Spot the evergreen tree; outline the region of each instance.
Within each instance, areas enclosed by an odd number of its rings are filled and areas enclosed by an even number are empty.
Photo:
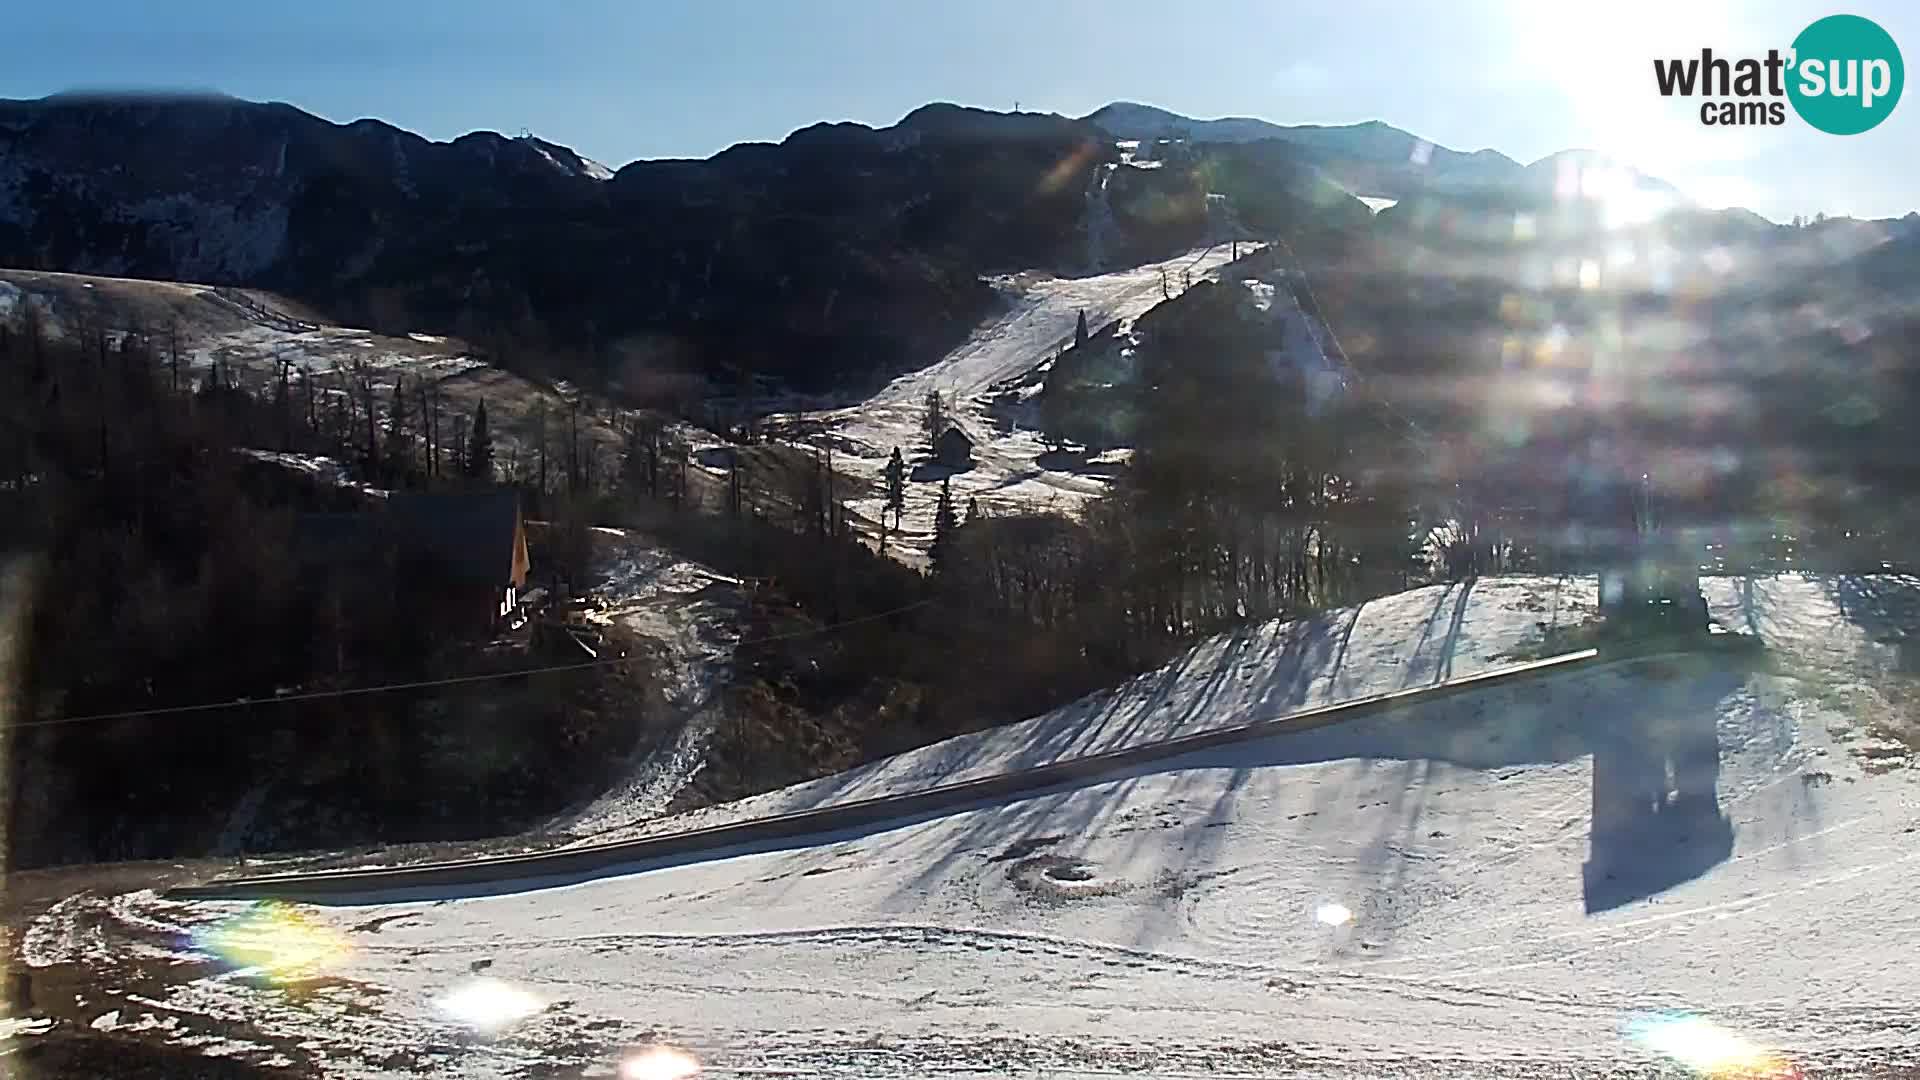
[[[894,447],[885,469],[886,496],[884,509],[894,515],[894,528],[899,529],[904,507],[904,482],[905,476],[904,463],[899,448]]]
[[[386,437],[386,463],[390,473],[390,485],[397,487],[403,484],[411,463],[410,405],[403,379],[396,379],[388,412]]]
[[[273,408],[279,432],[280,449],[284,452],[290,452],[293,448],[293,401],[291,381],[292,361],[283,356],[277,356],[275,360],[276,370],[274,385]]]
[[[950,480],[943,479],[935,516],[933,540],[929,548],[929,557],[932,569],[936,573],[940,572],[946,556],[952,533],[958,526],[950,491]]]
[[[1078,348],[1086,344],[1089,336],[1086,313],[1083,308],[1078,314],[1077,323],[1074,338],[1074,346]]]
[[[477,405],[469,432],[465,460],[466,473],[471,478],[492,481],[494,449],[485,400]]]
[[[419,425],[423,454],[425,476],[431,479],[438,476],[441,447],[439,436],[439,394],[437,388],[431,387],[426,379],[420,379],[416,384],[419,413]]]
[[[545,398],[537,398],[532,410],[532,425],[536,459],[535,470],[537,490],[544,496],[548,490],[548,466],[549,456],[548,407]]]
[[[583,485],[583,474],[578,422],[579,404],[578,398],[567,400],[567,437],[568,441],[566,450],[567,490],[570,495],[580,490]]]
[[[980,514],[976,497],[969,497],[966,514],[965,522],[970,524],[979,519]]]
[[[690,451],[688,444],[669,433],[665,438],[660,456],[664,461],[667,473],[668,489],[667,495],[669,503],[676,512],[682,509],[688,497],[688,482]]]
[[[637,418],[631,418],[625,426],[621,464],[620,488],[625,495],[636,498],[643,493],[649,493],[649,475],[648,462],[649,440],[643,433],[641,421]]]
[[[948,426],[941,397],[937,390],[929,390],[925,399],[926,411],[923,423],[929,447],[936,447],[938,439]]]
[[[1070,354],[1064,352],[1054,359],[1043,382],[1038,404],[1039,418],[1043,444],[1049,449],[1063,449],[1068,441],[1067,433],[1074,394],[1072,369],[1078,365],[1068,359]]]
[[[728,477],[729,481],[728,498],[728,514],[735,518],[740,517],[744,506],[743,469],[746,463],[739,449],[735,448],[729,458]]]
[[[377,408],[371,370],[363,360],[356,359],[354,376],[365,425],[364,471],[368,478],[376,480],[382,475],[382,459],[377,424]],[[224,375],[215,370],[214,376],[217,382],[224,382]]]
[[[177,393],[180,389],[181,338],[179,320],[176,318],[170,321],[168,329],[168,361],[170,373],[170,384],[173,391]],[[34,316],[33,306],[29,303],[24,306],[30,321]]]
[[[455,475],[462,476],[467,475],[467,454],[468,450],[467,431],[469,421],[467,416],[455,413],[452,418],[453,436],[451,447],[453,458],[452,462]]]
[[[802,487],[797,504],[801,520],[801,529],[823,537],[828,531],[828,511],[826,479],[820,456],[817,451],[810,457],[808,470],[801,481]]]

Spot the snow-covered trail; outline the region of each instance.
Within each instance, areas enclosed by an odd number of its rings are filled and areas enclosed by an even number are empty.
[[[1163,285],[1177,294],[1185,282],[1206,279],[1233,258],[1233,245],[1222,244],[1122,271],[1074,278],[1021,276],[998,283],[1007,306],[950,354],[925,368],[898,377],[865,402],[845,408],[771,416],[767,425],[805,433],[804,438],[833,447],[835,468],[874,483],[876,495],[850,504],[853,511],[868,522],[879,522],[884,504],[884,469],[890,453],[897,447],[911,467],[924,451],[925,399],[930,392],[940,393],[949,418],[976,440],[975,467],[949,477],[954,498],[961,508],[973,497],[989,510],[1071,509],[1105,490],[1105,481],[1097,476],[1047,468],[1039,462],[1046,449],[1035,431],[1006,430],[989,415],[989,392],[998,385],[1030,373],[1072,341],[1080,312],[1095,329],[1117,320],[1127,324],[1164,299]],[[928,543],[943,470],[919,468],[908,484],[902,528],[889,539],[893,549],[911,561],[921,558]],[[1258,246],[1242,242],[1242,256]]]
[[[1078,314],[1085,310],[1090,327],[1097,328],[1117,319],[1128,323],[1164,299],[1163,284],[1176,295],[1188,278],[1197,282],[1231,260],[1232,245],[1220,244],[1126,270],[1090,276],[1043,278],[1012,294],[1008,311],[974,333],[970,340],[938,363],[895,379],[855,412],[871,406],[891,404],[918,407],[930,389],[959,404],[1002,382],[1032,370],[1038,363],[1072,342]],[[1240,245],[1242,255],[1258,247],[1249,243]]]
[[[1857,720],[1809,678],[1710,662],[1619,667],[1422,706],[1408,712],[1167,759],[1091,782],[946,814],[799,840],[782,849],[680,857],[580,885],[437,896],[404,903],[293,909],[165,902],[149,894],[75,899],[32,928],[24,952],[35,966],[171,957],[173,982],[122,1013],[173,1016],[184,1034],[238,1021],[273,1046],[321,1045],[340,1076],[429,1070],[510,1077],[537,1066],[609,1071],[638,1044],[662,1039],[690,1048],[711,1072],[828,1071],[882,1077],[1131,1071],[1141,1075],[1668,1075],[1677,1061],[1716,1076],[1783,1062],[1830,1068],[1920,1064],[1920,1030],[1906,1008],[1906,943],[1920,927],[1920,793],[1911,773],[1866,769],[1851,743]],[[1150,684],[1114,692],[1070,721],[1048,716],[876,764],[864,794],[963,770],[1073,753],[1286,700],[1415,684],[1524,641],[1593,588],[1535,577],[1412,591],[1316,633],[1268,631],[1207,644]],[[1773,651],[1795,657],[1854,627],[1860,612],[1821,625],[1833,595],[1889,595],[1904,582],[1783,579],[1709,584],[1716,618],[1752,617]],[[222,966],[217,931],[266,916],[285,925],[255,939],[250,977]],[[280,954],[309,983],[297,1008],[257,967]],[[817,781],[765,799],[824,802],[836,794]],[[1648,805],[1647,765],[1664,793]]]
[[[612,547],[603,567],[604,580],[592,592],[603,607],[589,616],[590,621],[618,626],[645,639],[657,650],[656,669],[664,680],[667,723],[637,750],[618,785],[554,824],[550,831],[585,842],[661,815],[704,765],[705,748],[716,723],[717,695],[738,638],[738,581],[677,557],[663,547],[618,530],[600,529],[601,539]]]

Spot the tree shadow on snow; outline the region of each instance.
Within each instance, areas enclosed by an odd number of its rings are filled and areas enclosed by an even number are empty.
[[[1589,859],[1583,867],[1583,895],[1588,913],[1624,906],[1694,878],[1731,856],[1732,826],[1719,804],[1720,750],[1716,725],[1716,702],[1739,686],[1736,676],[1721,671],[1676,689],[1671,706],[1620,717],[1623,722],[1592,731],[1593,769]],[[1705,696],[1712,688],[1723,691],[1717,696]]]
[[[1110,479],[1117,477],[1127,470],[1124,463],[1112,461],[1091,461],[1092,452],[1084,450],[1053,449],[1045,451],[1034,458],[1034,464],[1043,470]]]
[[[962,469],[957,469],[934,460],[922,460],[911,467],[908,477],[912,482],[937,482],[971,470],[972,466]]]
[[[1232,823],[1234,803],[1257,771],[1280,767],[1347,762],[1363,770],[1389,760],[1402,762],[1404,779],[1380,828],[1356,850],[1354,888],[1374,896],[1397,895],[1407,883],[1406,848],[1420,834],[1428,786],[1444,773],[1439,765],[1481,773],[1483,785],[1525,780],[1514,769],[1593,757],[1592,810],[1582,893],[1588,913],[1613,909],[1657,894],[1703,874],[1732,854],[1732,827],[1719,805],[1718,705],[1743,686],[1743,674],[1699,665],[1642,675],[1601,673],[1552,685],[1524,684],[1406,708],[1322,728],[1231,744],[1127,766],[1092,766],[1047,788],[871,820],[828,831],[774,838],[543,877],[335,896],[292,897],[330,905],[423,901],[512,894],[764,853],[807,852],[784,867],[795,875],[823,871],[839,859],[917,862],[888,903],[910,906],[967,860],[992,859],[1022,842],[1085,838],[1118,828],[1139,830],[1138,843],[1155,845],[1160,869],[1168,873],[1213,873],[1218,836],[1195,831]],[[1177,773],[1176,786],[1152,807],[1127,798],[1142,780]],[[1318,829],[1349,830],[1349,816],[1322,811]],[[949,819],[939,834],[909,834],[910,827]],[[809,850],[871,838],[878,842],[831,851]],[[1302,777],[1301,782],[1337,783],[1338,777]],[[1164,809],[1167,822],[1143,822]],[[1265,795],[1250,805],[1271,806]]]
[[[1823,587],[1846,619],[1859,627],[1875,642],[1895,646],[1897,652],[1896,669],[1909,673],[1920,672],[1920,577],[1885,574],[1881,575],[1837,575],[1823,580]]]

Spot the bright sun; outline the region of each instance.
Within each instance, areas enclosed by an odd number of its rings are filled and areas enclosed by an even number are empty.
[[[1652,59],[1663,56],[1684,56],[1709,46],[1719,51],[1741,49],[1726,0],[1619,0],[1601,5],[1536,3],[1529,0],[1514,0],[1507,8],[1514,50],[1528,82],[1547,98],[1542,105],[1564,109],[1571,126],[1565,135],[1572,143],[1601,151],[1653,173],[1686,171],[1690,166],[1709,163],[1739,150],[1727,140],[1705,138],[1695,115],[1684,105],[1659,96],[1652,81]]]

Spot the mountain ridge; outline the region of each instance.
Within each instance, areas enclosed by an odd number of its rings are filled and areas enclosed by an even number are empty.
[[[481,131],[438,142],[370,117],[339,124],[289,105],[206,94],[114,96],[88,92],[0,103],[0,266],[272,288],[346,323],[384,332],[447,332],[494,352],[609,378],[630,367],[717,371],[745,368],[815,386],[879,376],[949,347],[995,300],[981,276],[1008,267],[1060,267],[1078,258],[1086,193],[1101,160],[1114,156],[1091,127],[1054,115],[1005,116],[956,106],[925,106],[885,130],[844,124],[803,129],[780,143],[741,143],[704,160],[634,162],[612,171],[551,140]],[[1198,240],[1205,208],[1192,200],[1169,225],[1141,241],[1146,254]]]
[[[1578,147],[1557,151],[1525,165],[1495,149],[1456,150],[1377,119],[1342,125],[1307,124],[1285,125],[1254,117],[1193,118],[1156,106],[1124,101],[1108,104],[1080,119],[1120,138],[1181,138],[1196,143],[1238,143],[1277,139],[1299,145],[1317,156],[1316,164],[1358,196],[1404,199],[1423,194],[1551,186],[1562,162],[1577,161],[1583,169],[1603,169],[1631,180],[1634,186],[1672,198],[1683,197],[1676,187],[1602,152]]]
[[[373,117],[338,124],[283,102],[252,102],[217,94],[116,96],[79,92],[32,100],[0,100],[0,266],[257,287],[289,295],[338,321],[387,333],[450,333],[494,353],[617,381],[624,370],[751,371],[815,390],[885,377],[946,351],[996,302],[984,276],[1029,268],[1074,274],[1098,265],[1140,265],[1232,236],[1340,237],[1327,250],[1367,236],[1456,246],[1514,230],[1515,214],[1552,210],[1566,222],[1541,221],[1542,237],[1576,238],[1609,223],[1560,195],[1561,164],[1604,165],[1590,150],[1568,150],[1525,166],[1495,151],[1455,152],[1382,122],[1290,128],[1238,117],[1223,140],[1127,152],[1125,131],[1189,140],[1194,122],[1162,109],[1119,102],[1081,118],[929,102],[883,128],[848,121],[808,124],[776,142],[741,142],[705,159],[646,159],[609,169],[552,140],[484,131],[436,142]],[[1701,237],[1746,242],[1759,222],[1735,213],[1682,224]],[[1854,252],[1911,232],[1911,222],[1885,222],[1861,229],[1827,225]],[[1647,206],[1657,212],[1671,185],[1624,170]],[[1372,193],[1401,202],[1376,220],[1351,195]]]

